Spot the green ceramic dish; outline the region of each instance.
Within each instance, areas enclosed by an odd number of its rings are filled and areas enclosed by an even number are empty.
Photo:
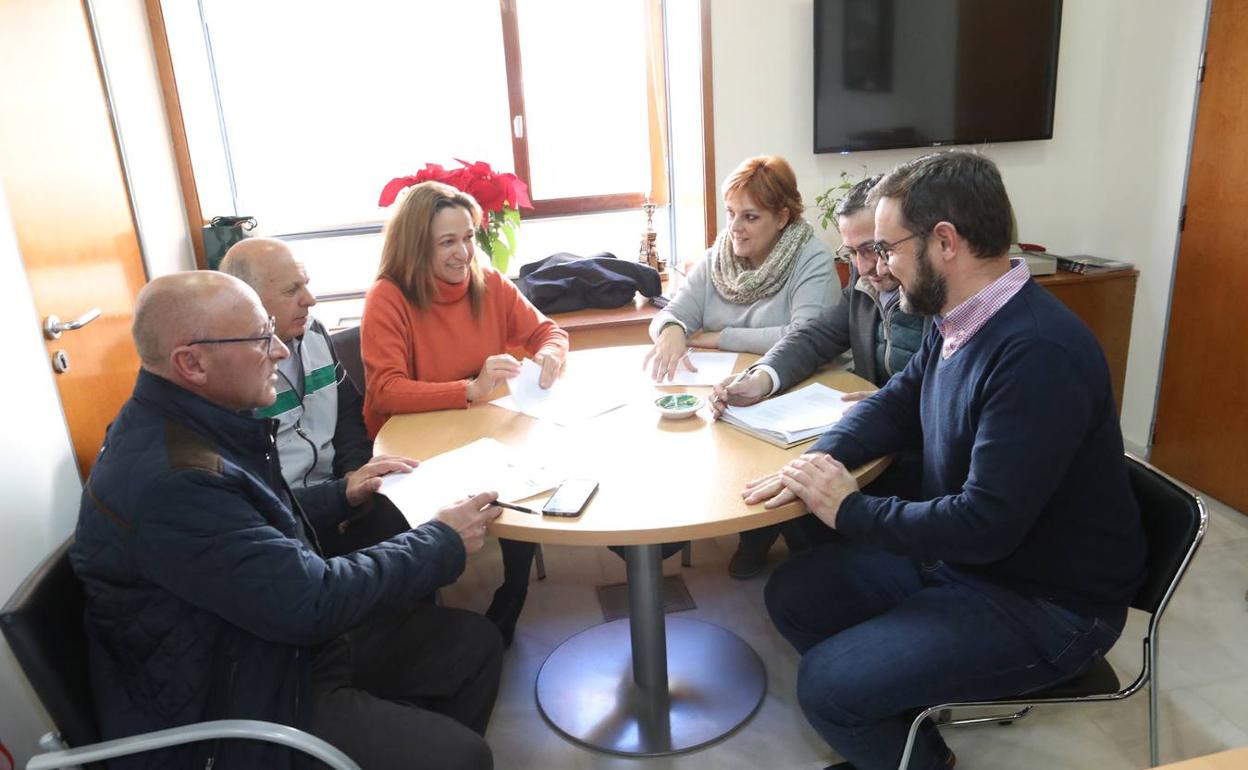
[[[655,399],[654,403],[655,407],[664,418],[682,418],[691,416],[703,405],[704,401],[701,397],[690,394],[668,394]]]

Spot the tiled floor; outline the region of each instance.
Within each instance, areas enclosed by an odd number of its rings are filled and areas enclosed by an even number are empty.
[[[762,606],[763,577],[743,582],[729,580],[725,565],[735,545],[735,536],[695,542],[693,568],[681,568],[677,556],[664,563],[665,574],[682,574],[697,605],[688,616],[720,624],[739,634],[762,656],[768,673],[767,695],[761,708],[740,730],[707,749],[671,758],[627,759],[585,750],[562,739],[544,721],[533,702],[536,675],[544,659],[564,638],[602,621],[593,586],[625,579],[622,561],[604,548],[546,547],[547,580],[533,583],[515,643],[507,653],[501,692],[488,735],[499,770],[550,768],[672,768],[775,768],[818,769],[836,758],[803,719],[793,696],[797,655],[773,629]],[[1162,762],[1168,762],[1248,744],[1248,517],[1206,498],[1211,514],[1210,532],[1163,621],[1161,643]],[[1148,767],[1147,695],[1142,692],[1124,703],[1042,709],[1012,727],[985,726],[945,730],[962,770],[1080,768],[1118,770]],[[447,604],[482,610],[502,576],[498,550],[493,543],[473,559],[461,581],[443,592]],[[1110,659],[1126,681],[1139,671],[1143,621],[1134,616]],[[782,543],[772,549],[773,564],[785,556]]]

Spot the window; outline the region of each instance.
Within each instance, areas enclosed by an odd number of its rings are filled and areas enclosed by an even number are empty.
[[[256,217],[263,232],[273,235],[375,233],[386,214],[375,206],[380,189],[391,177],[414,172],[428,161],[453,166],[455,158],[486,161],[499,170],[512,170],[529,184],[536,208],[524,218],[636,208],[648,197],[667,203],[664,73],[658,0],[466,0],[398,3],[387,0],[361,0],[355,3],[227,0],[202,0],[198,5],[179,1],[162,4],[202,215],[245,214]]]

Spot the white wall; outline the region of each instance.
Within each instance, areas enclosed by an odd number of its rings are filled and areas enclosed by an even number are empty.
[[[1139,448],[1147,445],[1154,410],[1177,238],[1177,224],[1189,150],[1190,126],[1207,0],[1064,0],[1053,140],[990,145],[980,148],[999,164],[1016,212],[1021,240],[1044,244],[1055,253],[1087,253],[1133,261],[1140,270],[1122,416],[1124,439]],[[794,165],[808,205],[845,170],[857,176],[884,171],[927,150],[878,151],[848,155],[816,155],[812,152],[813,86],[813,0],[714,0],[712,11],[714,122],[716,172],[721,179],[743,158],[760,153],[780,153]],[[831,246],[839,245],[834,232],[823,235]]]
[[[0,602],[6,601],[30,570],[68,536],[76,521],[81,485],[63,413],[42,339],[37,314],[18,250],[4,193],[0,188],[0,322],[7,331],[5,389],[11,400],[4,418],[6,440],[0,442],[0,488],[5,494],[0,539]],[[0,739],[13,754],[18,767],[24,767],[40,736],[50,728],[6,644],[0,639]]]

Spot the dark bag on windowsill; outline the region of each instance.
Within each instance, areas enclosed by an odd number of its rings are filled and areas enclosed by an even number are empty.
[[[216,270],[224,256],[231,246],[247,237],[248,233],[256,227],[256,219],[246,216],[233,217],[219,216],[213,218],[210,223],[202,228],[202,233],[205,251],[205,259],[208,269]]]
[[[568,253],[558,253],[539,261],[522,266],[515,284],[531,303],[544,313],[551,314],[591,308],[616,308],[631,303],[636,292],[651,298],[661,296],[662,288],[658,272],[649,266],[638,262],[624,261],[606,252],[584,258]]]

